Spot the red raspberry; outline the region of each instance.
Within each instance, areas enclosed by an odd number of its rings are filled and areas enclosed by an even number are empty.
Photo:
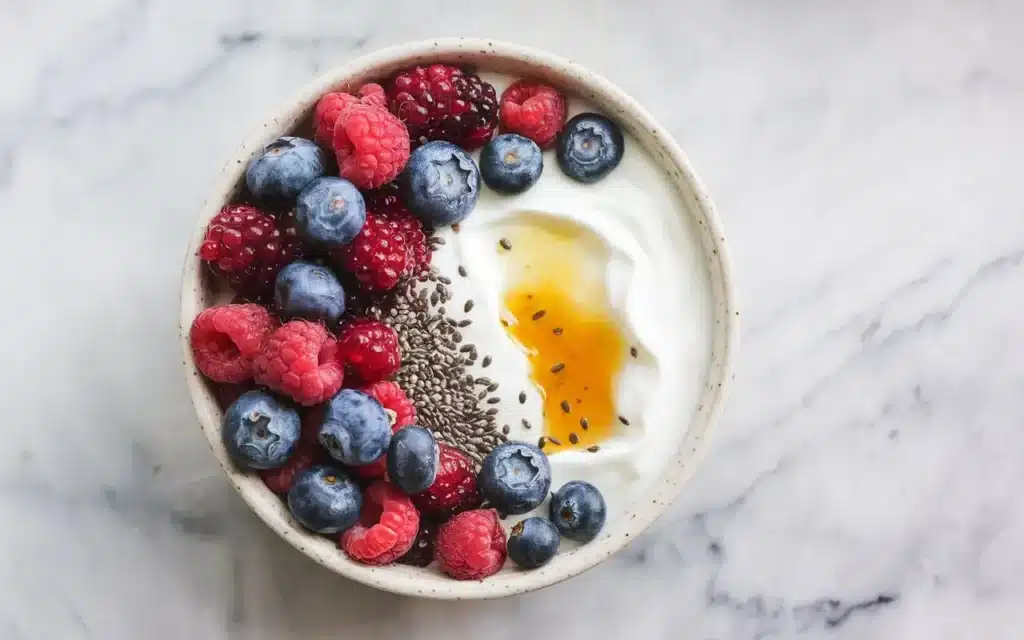
[[[363,506],[358,523],[341,535],[340,545],[349,557],[361,563],[379,566],[389,564],[403,555],[411,548],[419,528],[420,517],[409,498],[396,487],[384,481],[378,481],[369,486],[363,496]]]
[[[347,93],[335,92],[326,94],[320,98],[315,108],[313,117],[314,139],[323,146],[333,149],[333,138],[335,125],[341,114],[350,106],[359,102],[387,110],[387,99],[382,86],[372,83],[362,86],[359,90],[359,97],[354,96]]]
[[[390,110],[407,126],[414,148],[430,140],[446,140],[466,149],[480,148],[490,139],[497,124],[497,102],[494,87],[473,74],[453,66],[435,64],[427,67],[419,66],[402,71],[393,78],[387,88]]]
[[[413,275],[429,270],[431,258],[431,250],[427,243],[427,238],[422,222],[407,209],[399,194],[397,183],[392,182],[376,190],[364,194],[367,210],[384,216],[387,220],[396,222],[406,240],[406,244],[412,255]]]
[[[506,558],[506,537],[496,511],[492,509],[478,509],[457,514],[441,526],[438,532],[435,545],[435,554],[443,572],[458,580],[481,580],[497,572],[502,566]]]
[[[473,463],[461,451],[439,442],[439,461],[437,475],[433,484],[425,491],[411,496],[414,504],[423,514],[445,516],[458,512],[476,508],[482,503],[477,488],[476,476]]]
[[[227,205],[211,220],[198,253],[200,258],[209,264],[212,271],[226,280],[235,291],[251,299],[264,298],[272,293],[274,281],[281,268],[304,255],[305,250],[295,230],[293,214],[284,215],[280,220],[249,205]]]
[[[296,449],[282,467],[259,471],[260,475],[265,485],[277,494],[286,494],[290,489],[297,474],[319,462],[324,458],[324,452],[318,445],[301,440]]]
[[[190,332],[190,340],[195,362],[202,373],[214,381],[228,383],[240,383],[253,379],[253,360],[259,352],[264,341],[277,325],[276,321],[264,307],[256,304],[229,304],[205,309],[194,319]]]
[[[382,322],[365,318],[356,318],[343,326],[339,335],[339,345],[350,374],[356,379],[365,384],[381,381],[395,374],[400,369],[401,359],[398,335],[394,329]]]
[[[419,567],[426,567],[433,561],[434,557],[436,537],[439,523],[430,519],[421,517],[420,527],[411,549],[397,560],[398,563]]]
[[[376,399],[386,411],[394,414],[392,425],[393,434],[403,427],[416,423],[416,412],[414,404],[398,384],[392,381],[383,380],[358,389]]]
[[[341,268],[351,273],[362,288],[369,292],[379,292],[389,290],[396,286],[401,279],[410,272],[412,258],[401,227],[398,223],[383,216],[367,211],[365,224],[352,242],[336,249],[332,255],[332,260]]]
[[[320,324],[296,320],[285,324],[269,335],[262,348],[253,361],[253,368],[256,382],[288,396],[303,406],[313,406],[327,401],[343,386],[344,364],[337,340]]]
[[[520,134],[534,141],[543,149],[552,148],[566,120],[566,98],[555,89],[545,85],[521,79],[509,86],[502,94],[500,102],[500,120],[503,131]]]
[[[340,174],[361,189],[372,189],[394,180],[405,166],[410,154],[410,143],[407,130],[400,120],[385,109],[374,105],[370,103],[362,102],[351,105],[340,114],[334,127],[332,146],[335,152]]]

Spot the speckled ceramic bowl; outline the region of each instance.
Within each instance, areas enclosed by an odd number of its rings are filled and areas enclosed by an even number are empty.
[[[450,39],[411,43],[373,53],[326,73],[305,87],[255,130],[222,170],[214,190],[202,208],[185,260],[181,293],[180,336],[188,384],[200,424],[220,464],[241,496],[265,523],[297,549],[337,573],[370,586],[400,594],[447,599],[494,598],[539,589],[581,573],[615,553],[646,529],[675,499],[704,456],[712,430],[720,410],[734,352],[737,320],[723,230],[710,200],[675,141],[639,104],[609,81],[568,60],[528,48],[488,40]],[[582,98],[612,117],[637,138],[675,184],[701,243],[713,304],[711,359],[707,369],[693,374],[705,378],[703,397],[688,421],[686,434],[672,462],[666,467],[649,498],[630,507],[625,513],[610,520],[601,535],[589,544],[559,553],[551,563],[535,571],[519,571],[509,562],[501,572],[484,581],[460,582],[447,578],[434,567],[422,569],[405,566],[368,567],[350,561],[331,539],[307,533],[295,523],[283,502],[266,488],[257,474],[238,471],[229,461],[220,436],[221,411],[194,363],[188,341],[189,326],[200,311],[214,303],[217,294],[196,253],[208,221],[241,191],[246,165],[266,143],[305,125],[318,98],[328,91],[359,86],[363,82],[383,78],[406,66],[434,62],[464,64],[515,76],[537,78]]]

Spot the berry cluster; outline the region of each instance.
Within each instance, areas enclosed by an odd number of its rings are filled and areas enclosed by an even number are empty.
[[[567,101],[556,89],[526,80],[514,83],[498,99],[494,87],[473,73],[450,65],[406,68],[382,84],[369,83],[353,93],[331,92],[320,98],[313,114],[313,140],[289,136],[268,143],[246,169],[246,202],[227,205],[208,224],[198,257],[237,294],[235,303],[205,309],[193,322],[190,337],[195,364],[213,383],[224,413],[222,432],[225,449],[238,466],[258,472],[269,489],[284,498],[297,523],[310,531],[334,537],[350,559],[370,566],[399,562],[424,567],[436,560],[442,571],[456,579],[482,579],[500,570],[507,556],[523,568],[540,567],[555,555],[560,537],[590,541],[603,526],[606,507],[599,491],[585,482],[568,483],[552,496],[548,519],[531,517],[515,525],[508,540],[498,515],[522,515],[539,507],[551,491],[551,471],[546,455],[533,445],[509,441],[494,448],[477,469],[465,452],[437,441],[432,431],[417,424],[416,404],[393,379],[402,366],[401,339],[389,325],[354,312],[380,300],[410,276],[422,277],[430,269],[432,229],[461,222],[473,211],[483,182],[496,191],[514,195],[532,187],[542,174],[544,149],[557,148],[559,166],[570,178],[589,183],[606,175],[622,158],[622,134],[613,122],[595,114],[581,114],[566,123]],[[480,165],[466,152],[482,147]]]

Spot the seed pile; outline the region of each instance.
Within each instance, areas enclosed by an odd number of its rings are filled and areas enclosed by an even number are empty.
[[[398,332],[403,364],[395,379],[415,403],[419,422],[433,431],[440,441],[462,450],[478,464],[495,446],[508,440],[505,430],[496,423],[497,405],[502,401],[496,393],[499,384],[484,376],[473,376],[472,368],[490,363],[490,356],[484,356],[482,364],[477,364],[478,354],[475,344],[462,344],[464,338],[457,328],[468,326],[472,322],[470,318],[457,319],[449,316],[443,305],[451,299],[450,280],[432,270],[401,286],[386,303],[368,308],[367,314],[388,324]],[[473,307],[468,302],[464,307],[467,314]]]

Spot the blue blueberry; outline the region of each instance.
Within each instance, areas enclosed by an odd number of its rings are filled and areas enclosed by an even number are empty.
[[[520,442],[507,442],[494,448],[483,462],[478,477],[478,487],[485,499],[501,512],[511,515],[526,513],[541,504],[547,495],[551,485],[551,472],[549,462],[545,454],[536,446]]]
[[[225,413],[222,424],[222,439],[229,455],[240,466],[250,469],[269,469],[282,466],[296,447],[301,430],[301,421],[298,411],[265,391],[247,391],[236,399]]]
[[[470,214],[475,206],[479,195],[480,172],[475,162],[465,151],[453,144],[442,141],[432,141],[418,148],[412,153],[405,169],[399,178],[407,208],[426,224],[435,227],[446,226],[460,222]]]
[[[332,272],[326,267],[305,261],[297,261],[291,263],[278,273],[275,284],[275,304],[280,316],[288,319],[300,318],[316,322],[322,322],[332,329],[337,326],[345,309],[346,294],[341,284]]]
[[[518,523],[511,529],[507,544],[508,557],[519,566],[525,569],[535,569],[547,564],[557,553],[560,541],[560,535],[558,530],[550,520],[540,517],[530,517]]]
[[[524,192],[535,184],[543,171],[543,155],[539,146],[529,138],[516,134],[502,134],[491,139],[481,152],[480,163],[481,176],[486,185],[496,191],[507,194],[516,194]]]
[[[558,138],[556,149],[556,157],[563,172],[569,177],[582,183],[592,183],[601,179],[618,166],[624,154],[624,139],[620,128],[611,120],[596,113],[582,113],[572,118],[565,126]]]
[[[351,528],[358,520],[362,505],[361,491],[358,485],[341,471],[330,466],[316,465],[300,472],[296,477],[287,495],[287,504],[294,518],[303,526],[312,531],[323,534],[336,534]]]
[[[421,426],[408,426],[401,429],[392,436],[387,455],[387,470],[390,481],[406,494],[412,494],[424,491],[432,485],[436,477],[439,460],[439,447],[432,433]]]
[[[335,460],[351,467],[372,463],[386,453],[391,437],[391,429],[388,417],[380,403],[369,395],[352,389],[343,389],[328,402],[323,423],[319,431],[318,440]]]
[[[366,219],[366,208],[363,196],[355,186],[347,180],[334,177],[323,177],[315,180],[307,185],[298,196],[295,213],[296,226],[300,234],[310,243],[324,249],[330,249],[350,243],[363,227]]]
[[[246,173],[246,181],[249,191],[258,198],[269,200],[281,199],[294,200],[298,195],[311,181],[324,175],[326,166],[326,157],[324,152],[315,142],[297,137],[282,137],[264,148],[262,152],[249,164]]]
[[[607,512],[606,504],[600,491],[591,484],[584,481],[570,481],[561,487],[552,497],[549,507],[550,518],[562,535],[578,542],[588,542],[596,537],[605,523]]]

